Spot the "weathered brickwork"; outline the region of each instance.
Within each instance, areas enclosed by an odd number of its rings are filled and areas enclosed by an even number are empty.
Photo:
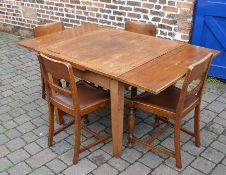
[[[38,24],[50,21],[63,21],[67,27],[71,27],[79,25],[83,23],[98,23],[98,24],[122,28],[124,27],[124,21],[131,20],[149,23],[154,23],[158,29],[157,35],[160,37],[184,41],[188,41],[189,39],[191,29],[194,0],[0,0],[0,30],[10,30],[19,33],[26,31],[27,33],[31,32],[33,27]]]

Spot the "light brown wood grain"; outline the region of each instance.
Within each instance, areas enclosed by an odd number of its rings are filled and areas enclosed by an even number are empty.
[[[89,71],[82,71],[78,69],[74,69],[75,76],[85,80],[93,83],[102,87],[107,88],[105,89],[110,89],[110,82],[111,80],[105,76]]]
[[[186,73],[182,88],[179,88],[175,86],[171,86],[162,92],[157,95],[151,93],[145,92],[130,99],[128,103],[130,109],[130,113],[128,123],[128,147],[132,148],[135,142],[139,143],[153,150],[171,157],[175,158],[177,168],[182,168],[181,154],[180,135],[181,137],[180,131],[182,131],[194,137],[195,137],[195,145],[200,148],[200,129],[199,122],[200,110],[200,106],[202,99],[202,95],[204,86],[208,73],[209,68],[211,63],[213,54],[211,53],[207,53],[200,57],[201,54],[197,55],[198,61],[189,60],[189,59],[192,54],[188,56],[185,65],[189,64]],[[161,120],[165,121],[165,126],[157,130],[154,135],[145,140],[134,137],[133,131],[134,131],[136,115],[134,111],[135,109],[139,109],[153,114]],[[170,151],[163,149],[152,143],[153,141],[161,135],[163,131],[169,128],[169,126],[173,126],[174,130],[174,150]],[[195,108],[194,119],[194,131],[188,130],[182,127],[182,119],[189,113],[193,110]],[[198,83],[190,90],[189,85],[198,79]]]
[[[54,22],[52,23],[45,24],[43,25],[39,25],[34,28],[34,36],[35,38],[40,37],[47,35],[53,34],[58,32],[62,32],[64,30],[64,26],[63,22]],[[64,120],[63,121],[63,116],[62,112],[58,110],[55,107],[54,112],[55,110],[56,120],[58,124],[63,124]],[[43,73],[41,71],[41,76],[42,94],[42,98],[44,99],[46,98],[46,94],[45,85],[43,77]],[[59,83],[58,81],[57,83]]]
[[[36,38],[25,40],[19,42],[19,45],[39,52],[39,48],[44,48],[42,47],[50,46],[56,43],[63,41],[85,34],[89,32],[97,30],[102,28],[101,26],[93,24],[87,24],[77,27],[68,29],[58,32],[57,32]]]
[[[183,43],[153,37],[117,29],[104,28],[94,25],[90,25],[87,27],[81,26],[81,28],[67,29],[62,32],[20,42],[20,45],[37,51],[58,60],[70,63],[76,71],[77,75],[83,78],[107,88],[109,87],[111,92],[112,131],[113,135],[113,150],[115,156],[119,157],[121,154],[123,119],[123,107],[124,97],[123,99],[124,84],[136,86],[156,94],[159,93],[171,85],[184,76],[189,65],[201,59],[203,55],[212,51],[209,49],[193,46]]]
[[[130,32],[108,28],[104,28],[99,30],[91,32],[67,41],[54,44],[48,47],[38,51],[52,56],[56,56],[65,61],[69,62],[74,65],[78,65],[88,70],[94,71],[101,74],[112,77],[112,78],[117,77],[131,70],[173,50],[185,44],[185,43],[178,42],[167,40]]]
[[[153,61],[148,62],[148,63],[134,69],[120,76],[121,81],[137,87],[139,87],[155,94],[157,94],[161,92],[168,87],[172,85],[177,81],[184,76],[187,70],[188,66],[200,60],[204,56],[212,51],[211,49],[204,48],[196,46],[189,45],[185,45],[169,53],[164,55]]]
[[[138,33],[151,36],[156,36],[156,26],[154,24],[148,23],[139,22],[131,21],[126,21],[125,24],[125,30],[128,31],[136,33]]]
[[[115,157],[120,157],[121,155],[122,142],[123,134],[123,127],[124,109],[124,87],[123,83],[121,83],[115,80],[111,80],[110,87],[111,105],[112,126],[112,139],[114,144],[113,149],[113,153]]]
[[[44,80],[45,81],[48,100],[49,114],[49,126],[48,145],[51,146],[53,145],[53,137],[57,134],[64,130],[71,125],[74,124],[75,133],[74,150],[74,155],[73,160],[74,164],[78,163],[79,159],[79,153],[89,149],[94,146],[110,138],[110,135],[103,136],[91,129],[86,126],[81,125],[81,118],[88,115],[90,113],[102,108],[110,103],[110,96],[109,92],[99,88],[95,87],[84,81],[80,81],[76,82],[74,76],[73,67],[69,64],[64,62],[60,62],[54,59],[49,58],[41,54],[38,57]],[[54,127],[54,107],[57,112],[63,112],[67,113],[73,116],[74,120],[69,122],[61,127],[56,129]],[[80,143],[81,141],[81,127],[87,131],[95,137],[97,140],[81,147]],[[69,86],[65,88],[59,85],[58,79],[63,79],[69,83]]]

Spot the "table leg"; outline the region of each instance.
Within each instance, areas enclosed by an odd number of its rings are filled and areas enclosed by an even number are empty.
[[[123,136],[123,126],[124,108],[124,85],[121,83],[115,80],[111,80],[110,84],[111,102],[111,107],[112,131],[113,149],[113,155],[116,157],[120,157],[121,155],[122,144]]]

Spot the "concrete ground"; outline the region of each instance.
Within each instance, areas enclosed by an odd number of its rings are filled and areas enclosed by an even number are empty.
[[[200,175],[204,174],[219,175],[226,175],[226,84],[221,83],[213,80],[207,83],[203,99],[201,115],[201,148],[195,147],[193,138],[183,133],[181,138],[182,150],[183,167],[180,171],[175,166],[175,160],[149,150],[140,145],[136,144],[133,149],[126,149],[127,140],[126,123],[128,110],[126,105],[124,132],[123,151],[122,157],[119,159],[112,157],[112,144],[111,139],[81,154],[81,159],[77,165],[72,164],[73,151],[74,131],[72,126],[54,138],[55,144],[50,149],[47,145],[48,121],[48,113],[47,102],[41,98],[41,91],[39,66],[35,57],[35,53],[21,47],[17,43],[22,38],[9,34],[0,32],[0,105],[0,175],[22,175],[27,174],[48,175],[53,174],[76,175],[90,174],[91,175],[146,175],[150,174],[157,175],[172,175],[176,174],[187,175]],[[90,127],[102,133],[110,132],[111,128],[111,120],[109,106],[90,115]],[[153,115],[141,111],[137,111],[137,124],[135,134],[139,137],[146,137],[153,133],[152,130]],[[170,129],[158,139],[155,143],[170,150],[173,150],[173,138],[172,129]],[[184,120],[184,128],[193,129],[193,117],[191,112]],[[87,133],[82,132],[82,144],[86,144],[94,138]],[[65,116],[66,120],[71,120],[71,116]]]

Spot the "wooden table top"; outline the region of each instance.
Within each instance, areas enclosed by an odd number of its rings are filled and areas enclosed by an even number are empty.
[[[84,25],[80,27],[72,28],[61,31],[48,35],[31,39],[27,39],[20,42],[19,41],[19,45],[23,46],[23,47],[31,49],[35,51],[39,51],[40,48],[44,48],[45,47],[50,46],[55,43],[67,40],[89,32],[97,30],[103,28],[101,27],[103,26],[91,24],[93,25]]]
[[[212,50],[183,43],[134,33],[116,29],[99,27],[100,26],[92,25],[94,26],[87,29],[78,28],[70,29],[60,32],[42,37],[26,40],[19,43],[20,45],[34,50],[60,60],[66,61],[72,64],[75,68],[92,71],[123,82],[149,91],[156,94],[160,92],[174,83],[179,79],[184,76],[189,65],[199,60],[209,53]]]

